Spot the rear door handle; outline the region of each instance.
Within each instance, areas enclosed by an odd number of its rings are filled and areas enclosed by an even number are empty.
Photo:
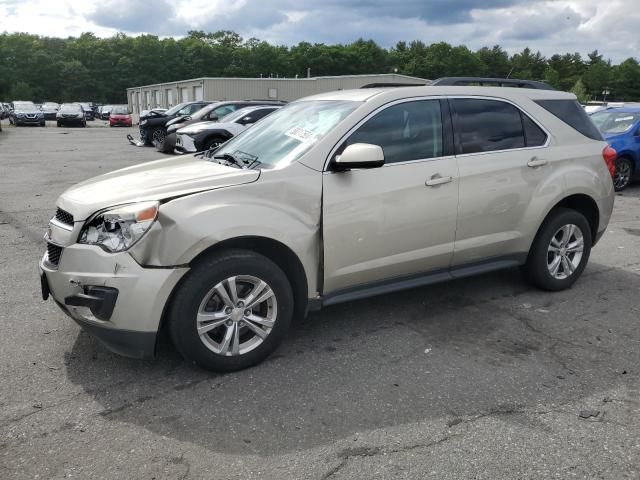
[[[534,168],[537,167],[546,165],[548,162],[544,159],[540,159],[534,156],[528,161],[527,166]]]
[[[428,180],[425,183],[426,186],[435,186],[452,182],[453,178],[450,176],[443,177],[438,174],[435,174]]]

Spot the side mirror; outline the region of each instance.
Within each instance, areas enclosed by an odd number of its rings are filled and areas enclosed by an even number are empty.
[[[184,117],[183,116],[183,121],[188,121],[192,120],[192,117],[188,115]]]
[[[377,168],[383,166],[385,162],[383,149],[378,145],[362,143],[358,143],[347,146],[340,155],[336,156],[333,162],[333,169],[337,171],[343,171],[356,168]]]
[[[211,121],[216,121],[220,118],[217,115],[212,113],[212,115],[211,113],[208,117],[208,119]]]

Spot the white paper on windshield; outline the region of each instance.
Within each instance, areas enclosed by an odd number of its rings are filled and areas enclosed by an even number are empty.
[[[630,121],[634,119],[634,117],[632,116],[627,116],[629,117],[625,117],[617,118],[614,120],[615,122]]]
[[[308,142],[313,141],[315,136],[313,132],[310,131],[298,126],[299,127],[293,127],[284,134],[301,142]]]

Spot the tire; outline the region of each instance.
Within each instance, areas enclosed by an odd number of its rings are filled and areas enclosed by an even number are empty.
[[[207,151],[211,149],[211,148],[215,148],[226,141],[226,140],[220,137],[213,137],[215,138],[208,139],[205,143],[203,149],[203,151]]]
[[[41,124],[40,122],[40,127],[46,127],[46,122],[42,122]]]
[[[592,244],[592,236],[590,226],[584,215],[572,209],[558,208],[551,212],[539,230],[529,253],[527,262],[523,269],[525,275],[529,282],[540,289],[550,291],[558,291],[570,288],[581,275],[588,262]],[[562,251],[566,251],[563,257]]]
[[[86,128],[87,126],[87,124],[86,119],[81,125],[82,128]]]
[[[156,127],[151,131],[150,140],[151,145],[155,146],[160,152],[164,147],[164,140],[166,136],[166,132],[164,128],[160,127]]]
[[[630,184],[633,177],[634,171],[634,165],[631,159],[627,157],[620,157],[615,161],[616,168],[616,172],[614,178],[614,188],[616,192],[624,190]]]
[[[229,250],[205,258],[192,269],[176,290],[168,310],[169,333],[174,344],[183,357],[205,369],[220,372],[228,372],[243,369],[259,363],[275,350],[283,339],[290,325],[293,316],[294,302],[291,286],[286,276],[276,264],[262,255],[247,250]],[[272,327],[265,330],[257,323],[247,321],[245,306],[240,303],[249,297],[261,280],[273,295],[253,306],[250,319],[273,322]],[[200,336],[197,330],[198,325],[210,328],[212,324],[221,324]],[[215,318],[198,322],[199,313],[217,314]],[[232,301],[231,284],[236,284],[237,302]],[[224,295],[216,293],[222,289],[226,292],[227,302],[222,301]],[[258,290],[258,300],[268,290]],[[262,335],[254,333],[256,328],[261,329]],[[235,280],[230,284],[227,280],[231,278]]]

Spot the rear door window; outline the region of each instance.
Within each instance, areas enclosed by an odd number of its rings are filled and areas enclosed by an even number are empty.
[[[505,150],[517,148],[522,148],[526,146],[525,135],[519,109],[508,103],[496,100],[463,98],[455,98],[450,100],[454,115],[454,128],[458,141],[457,152],[464,154]]]
[[[574,129],[587,137],[596,140],[603,140],[601,133],[591,120],[581,105],[575,100],[559,100],[535,100],[536,103]]]
[[[529,147],[541,146],[545,144],[547,139],[546,133],[530,118],[524,113],[520,112],[521,114],[524,129],[526,146]]]

